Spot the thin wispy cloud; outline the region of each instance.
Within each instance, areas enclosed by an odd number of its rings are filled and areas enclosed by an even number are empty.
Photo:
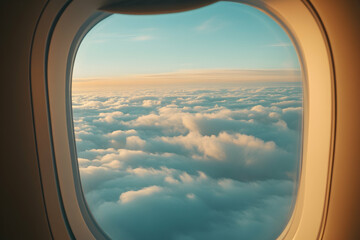
[[[112,33],[108,33],[95,36],[91,36],[86,40],[90,43],[96,43],[94,44],[101,43],[106,43],[116,41],[144,41],[151,40],[155,38],[153,35],[148,34],[149,31],[147,30],[143,30],[148,33],[144,34],[130,34]]]
[[[104,34],[93,36],[91,36],[87,37],[87,41],[90,43],[104,43],[114,41],[125,40],[133,38],[137,36],[138,35],[133,34],[129,34],[113,33],[102,33]]]
[[[213,17],[209,19],[201,23],[201,24],[196,27],[196,30],[200,32],[203,31],[215,31],[221,29],[221,27],[224,25],[219,20],[214,17]]]
[[[293,47],[293,44],[289,42],[279,42],[281,43],[277,43],[266,45],[269,47]]]
[[[151,32],[153,32],[159,30],[159,29],[154,27],[151,27],[147,28],[143,28],[142,31]]]
[[[257,82],[301,82],[301,71],[298,69],[273,69],[265,70],[261,69],[255,70],[227,69],[200,69],[198,70],[184,70],[175,72],[154,74],[139,74],[119,77],[105,78],[73,79],[73,90],[81,89],[109,87],[114,88],[128,86],[154,86],[185,85],[208,84],[219,84],[220,82],[223,84],[236,84],[242,82],[252,83]]]
[[[154,37],[150,35],[142,35],[134,37],[130,40],[137,41],[145,41],[152,40]]]

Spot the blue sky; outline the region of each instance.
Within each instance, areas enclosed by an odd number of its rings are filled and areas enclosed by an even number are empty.
[[[203,8],[181,13],[172,14],[140,16],[136,15],[112,15],[99,23],[86,35],[78,51],[74,66],[74,79],[81,78],[113,78],[137,74],[148,74],[171,73],[185,70],[228,69],[298,69],[299,65],[296,52],[289,38],[282,28],[268,16],[255,8],[242,4],[230,2],[220,2]]]

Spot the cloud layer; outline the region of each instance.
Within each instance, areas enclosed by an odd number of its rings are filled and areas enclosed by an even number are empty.
[[[285,83],[292,82],[301,82],[301,72],[297,69],[267,69],[269,70],[261,69],[252,70],[230,69],[200,69],[198,70],[183,70],[175,72],[152,74],[137,74],[115,78],[104,79],[102,78],[98,79],[86,78],[73,80],[73,89],[78,90],[84,89],[115,88],[122,88],[125,86],[130,86],[134,87],[139,86],[143,86],[182,85],[180,86],[189,85],[219,85],[220,79],[222,85],[226,84],[229,85],[238,84],[239,82],[248,83],[252,83],[256,82],[267,83],[281,82]]]
[[[102,93],[79,93],[73,95],[73,106],[76,142],[82,184],[86,199],[93,214],[100,225],[111,238],[128,240],[147,239],[181,240],[224,239],[270,240],[276,238],[285,225],[290,214],[295,189],[301,148],[302,100],[302,89],[299,83],[277,86],[253,86],[193,88],[177,88],[125,89],[121,91]]]

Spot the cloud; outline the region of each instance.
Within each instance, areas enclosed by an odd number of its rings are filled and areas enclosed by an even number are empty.
[[[166,175],[170,174],[174,171],[173,169],[169,169],[165,167],[161,167],[161,169],[160,170],[152,168],[147,168],[140,167],[133,169],[129,168],[128,167],[127,172],[134,174],[138,176],[143,177],[149,175]]]
[[[185,237],[199,239],[237,239],[241,237],[251,240],[262,239],[268,240],[276,238],[283,225],[278,223],[287,221],[287,213],[292,196],[283,193],[292,185],[288,182],[266,181],[253,184],[232,183],[231,187],[225,188],[213,185],[209,188],[206,184],[198,182],[177,187],[178,191],[174,191],[170,189],[160,188],[156,185],[122,193],[121,196],[130,197],[131,200],[123,202],[122,200],[102,202],[98,205],[96,216],[103,221],[99,223],[112,238],[126,237],[136,239],[143,239],[149,237],[157,239],[181,239]]]
[[[171,85],[178,86],[189,86],[202,84],[211,85],[218,85],[220,81],[223,84],[236,84],[240,82],[246,83],[261,82],[301,82],[301,71],[298,69],[256,69],[252,70],[232,69],[194,69],[174,72],[153,74],[141,74],[126,76],[118,78],[92,79],[73,79],[73,90],[78,91],[82,89],[112,89],[119,89],[125,86],[129,87],[160,86],[167,86]]]
[[[266,240],[275,239],[287,222],[293,200],[300,155],[302,112],[302,94],[301,85],[297,83],[283,83],[278,85],[250,85],[238,84],[231,87],[223,85],[194,87],[138,88],[127,88],[106,92],[86,92],[73,95],[75,135],[81,181],[86,200],[93,215],[104,231],[113,239],[161,239],[180,240],[195,239],[202,240],[229,239]]]
[[[193,179],[188,173],[184,172],[184,173],[180,175],[180,178],[182,182],[186,183],[190,183],[194,180]]]
[[[271,104],[277,106],[282,106],[287,105],[285,106],[291,105],[293,106],[295,104],[301,104],[301,101],[297,100],[290,100],[286,101],[282,101],[274,103]]]
[[[149,28],[147,29],[142,29],[140,30],[136,33],[131,34],[115,33],[103,33],[95,36],[90,34],[91,35],[87,36],[88,43],[93,44],[97,44],[101,43],[103,44],[118,41],[116,42],[123,41],[144,41],[151,40],[154,38],[153,36],[148,34],[143,34],[152,32],[157,29],[153,28]]]
[[[213,17],[204,21],[196,27],[196,30],[199,32],[218,31],[217,30],[221,29],[224,24],[224,22],[219,20],[214,17]]]
[[[94,121],[111,123],[116,121],[119,118],[123,117],[124,115],[125,114],[119,111],[113,111],[115,112],[105,113],[100,113],[99,115],[99,119]]]
[[[293,44],[289,42],[278,42],[280,43],[276,43],[267,45],[269,47],[293,47]]]
[[[129,149],[140,149],[144,147],[146,143],[146,141],[145,141],[139,137],[137,136],[130,136],[126,138],[126,147]]]
[[[122,203],[127,203],[133,201],[138,198],[151,195],[158,192],[162,191],[162,188],[158,186],[151,186],[135,191],[128,191],[121,194],[119,198],[119,202]]]
[[[146,41],[151,40],[155,37],[148,35],[142,35],[134,37],[131,39],[134,41]]]
[[[172,184],[178,184],[179,182],[179,181],[170,176],[167,176],[165,179],[166,182]]]
[[[154,106],[152,105],[157,105],[161,104],[161,101],[151,100],[143,100],[143,102],[142,106],[149,107]]]
[[[205,159],[210,158],[222,161],[222,160],[226,160],[226,155],[225,146],[233,145],[246,148],[249,150],[251,149],[262,150],[271,150],[275,149],[275,143],[271,141],[265,142],[262,140],[251,136],[240,134],[231,134],[224,132],[220,132],[218,136],[213,135],[209,136],[203,136],[197,132],[190,132],[188,135],[169,138],[170,137],[162,137],[161,139],[165,142],[173,144],[178,144],[182,145],[186,148],[191,150],[196,149],[197,152],[204,155]]]

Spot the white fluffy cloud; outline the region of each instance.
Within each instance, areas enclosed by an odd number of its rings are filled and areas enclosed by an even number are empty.
[[[126,203],[134,200],[137,198],[138,198],[151,195],[161,191],[162,189],[161,187],[157,186],[149,186],[151,187],[146,187],[142,189],[135,191],[128,191],[121,194],[119,198],[119,202],[122,203]]]
[[[100,226],[114,239],[160,239],[178,240],[193,239],[227,239],[268,240],[276,238],[286,223],[290,210],[300,157],[300,148],[302,116],[302,88],[295,85],[279,87],[251,87],[184,89],[141,89],[110,93],[84,93],[73,96],[74,121],[79,167],[83,189],[90,209]]]

